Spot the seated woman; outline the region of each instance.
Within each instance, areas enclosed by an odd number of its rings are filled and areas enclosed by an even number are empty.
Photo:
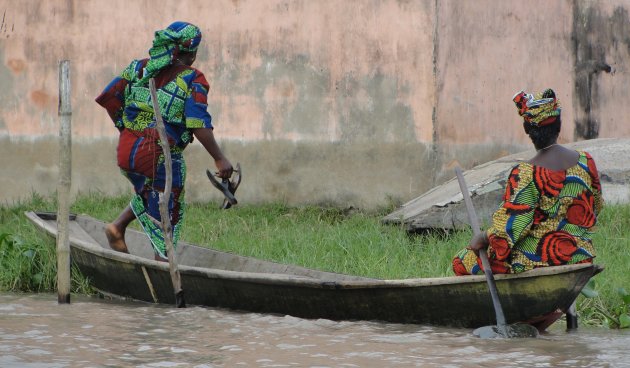
[[[559,103],[553,90],[548,89],[535,96],[520,91],[513,99],[523,120],[524,132],[529,135],[537,151],[536,155],[527,162],[521,162],[511,170],[507,181],[502,203],[493,215],[491,225],[488,230],[474,237],[467,248],[460,251],[453,260],[453,270],[458,275],[483,274],[483,268],[477,254],[479,249],[486,248],[493,273],[517,273],[541,267],[591,262],[596,253],[590,239],[603,204],[600,182],[595,162],[589,153],[567,149],[557,143],[561,125]]]

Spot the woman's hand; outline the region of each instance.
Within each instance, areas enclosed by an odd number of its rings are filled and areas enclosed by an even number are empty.
[[[227,179],[229,179],[233,173],[233,169],[232,165],[228,159],[224,157],[221,158],[215,161],[215,164],[218,170],[217,175],[222,178]]]
[[[483,231],[474,236],[471,240],[467,249],[472,250],[476,254],[478,255],[479,250],[488,248],[489,243],[489,239],[488,241],[487,235],[485,231]]]

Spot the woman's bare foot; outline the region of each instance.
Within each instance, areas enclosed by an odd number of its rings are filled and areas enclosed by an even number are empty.
[[[124,233],[120,231],[116,225],[110,223],[105,226],[105,233],[107,237],[110,247],[115,250],[121,252],[125,253],[129,253],[127,246],[124,239]]]

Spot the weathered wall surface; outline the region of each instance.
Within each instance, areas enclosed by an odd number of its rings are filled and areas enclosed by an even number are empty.
[[[0,181],[0,200],[6,201],[35,192],[48,193],[56,189],[58,117],[58,60],[71,59],[73,120],[73,191],[97,190],[110,195],[130,190],[117,172],[114,153],[116,134],[104,111],[92,101],[105,85],[133,59],[145,57],[155,31],[178,19],[199,24],[205,36],[195,66],[205,73],[211,85],[209,104],[220,143],[233,163],[240,162],[245,171],[239,199],[244,202],[284,200],[290,203],[329,203],[367,207],[408,200],[450,177],[456,163],[466,168],[529,147],[510,98],[518,89],[537,90],[553,86],[563,103],[563,141],[630,135],[630,125],[624,120],[630,110],[625,98],[628,81],[630,39],[627,1],[532,1],[526,8],[518,1],[394,1],[226,0],[222,1],[164,0],[157,6],[149,0],[68,0],[24,1],[0,0],[0,165],[4,172]],[[188,197],[193,200],[219,199],[203,175],[212,162],[197,142],[186,151],[189,164]]]

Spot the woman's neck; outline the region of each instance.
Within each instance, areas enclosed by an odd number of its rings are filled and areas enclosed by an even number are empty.
[[[553,147],[558,145],[558,143],[556,142],[553,143],[548,145],[544,147],[537,149],[538,152],[545,151]]]
[[[538,150],[536,155],[528,161],[532,164],[552,170],[565,170],[577,164],[579,157],[578,151],[566,148],[556,143],[550,145]]]

